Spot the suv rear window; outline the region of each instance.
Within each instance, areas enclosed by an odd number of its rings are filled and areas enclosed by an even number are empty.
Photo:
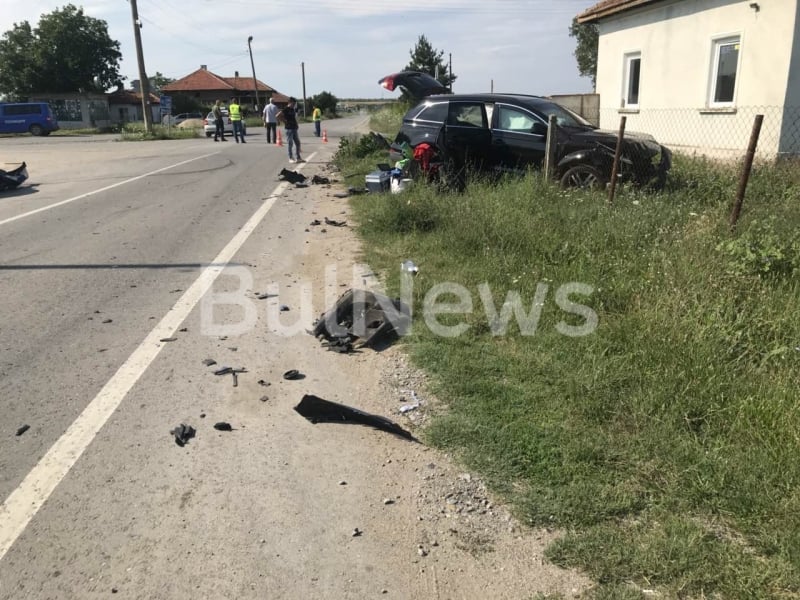
[[[444,123],[447,117],[448,109],[448,102],[441,102],[439,103],[429,105],[420,112],[415,118],[417,120],[421,120],[439,123]]]

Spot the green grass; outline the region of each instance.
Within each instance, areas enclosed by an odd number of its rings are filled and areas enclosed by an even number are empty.
[[[736,187],[736,170],[678,157],[667,191],[654,196],[622,188],[613,208],[606,207],[603,194],[562,190],[541,181],[537,174],[495,183],[471,183],[464,195],[442,194],[422,184],[401,195],[357,196],[352,199],[368,264],[385,274],[389,289],[399,291],[399,262],[412,258],[421,269],[414,286],[415,330],[404,342],[416,363],[432,375],[434,393],[448,406],[424,432],[427,442],[456,453],[469,467],[480,471],[526,524],[563,527],[570,533],[547,550],[554,563],[583,569],[598,581],[597,598],[640,598],[640,589],[656,589],[665,597],[788,598],[800,594],[800,226],[800,177],[791,165],[755,168],[737,232],[731,233],[726,222]],[[469,314],[438,316],[441,323],[468,325],[466,332],[451,338],[434,335],[423,314],[424,295],[442,281],[462,285],[474,304]],[[479,290],[486,283],[498,312],[509,291],[518,292],[527,311],[546,285],[536,334],[523,336],[513,317],[505,335],[493,335]],[[598,326],[589,336],[569,337],[559,333],[559,323],[581,325],[585,318],[564,311],[556,302],[557,289],[570,281],[592,286],[589,294],[571,297],[597,314]],[[376,163],[380,155],[353,156],[342,152],[338,162],[345,173]]]

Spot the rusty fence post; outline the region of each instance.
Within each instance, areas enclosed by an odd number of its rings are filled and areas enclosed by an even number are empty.
[[[616,186],[617,174],[619,169],[619,165],[621,154],[622,143],[624,138],[626,123],[626,116],[621,116],[620,125],[613,163],[607,201],[609,205],[613,204]]]
[[[735,200],[733,208],[730,217],[730,229],[735,229],[740,215],[742,206],[754,159],[764,115],[758,113],[755,117],[749,143],[742,170]]]
[[[557,121],[555,115],[550,115],[548,121],[548,131],[546,141],[545,159],[543,172],[545,180],[549,181],[552,179],[555,168],[557,141]]]

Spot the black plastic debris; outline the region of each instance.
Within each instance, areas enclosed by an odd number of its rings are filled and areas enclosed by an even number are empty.
[[[303,379],[305,376],[296,369],[292,369],[287,371],[282,375],[285,380],[296,380]]]
[[[8,171],[0,169],[0,191],[15,189],[28,178],[27,166],[25,162],[22,162],[19,166],[14,169]]]
[[[270,386],[271,384],[267,381],[263,379],[259,379],[257,383],[261,386],[266,387]]]
[[[279,174],[279,179],[289,182],[293,184],[302,183],[306,181],[306,176],[294,171],[283,168]]]
[[[312,178],[312,184],[330,184],[330,179],[326,177],[318,175],[315,174]]]
[[[308,225],[312,226],[316,226],[321,225],[321,221],[317,220],[319,219],[315,219]]]
[[[22,435],[30,429],[30,425],[26,424],[25,424],[21,426],[16,430],[16,436],[18,437]]]
[[[394,300],[381,294],[363,290],[348,290],[337,300],[336,304],[318,319],[311,332],[315,337],[324,339],[330,349],[340,352],[348,348],[348,342],[351,348],[369,347],[375,349],[382,349],[407,332],[411,322],[409,308],[398,299]]]
[[[327,217],[324,218],[325,224],[337,227],[343,227],[347,225],[346,221],[338,221],[330,219]]]
[[[272,293],[265,293],[257,295],[257,299],[261,300],[278,297],[278,294]]]
[[[295,188],[305,188],[309,187],[308,184],[304,183],[295,183]]]
[[[217,364],[217,362],[213,359],[209,358],[202,360],[202,364],[203,364],[206,366],[212,366]]]
[[[238,369],[226,366],[214,371],[214,375],[219,376],[229,374],[231,374],[233,378],[233,387],[238,387],[238,373],[245,373],[248,371],[244,368],[238,368]]]
[[[170,434],[174,436],[176,444],[182,448],[188,441],[194,437],[196,432],[194,428],[188,425],[180,424],[179,426],[170,431]]]
[[[170,342],[177,341],[178,338],[176,337],[169,337],[165,338],[161,338],[160,341],[161,342]]]
[[[233,429],[230,423],[224,422],[216,422],[213,427],[217,430],[220,431],[233,431]]]
[[[279,308],[280,312],[286,312],[290,311],[290,307],[287,305],[281,305]]]
[[[333,423],[358,424],[372,427],[398,436],[411,441],[418,442],[411,433],[392,421],[384,417],[372,414],[344,405],[332,402],[307,393],[293,409],[313,424],[322,423]]]

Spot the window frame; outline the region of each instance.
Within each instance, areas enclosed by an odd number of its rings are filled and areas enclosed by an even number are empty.
[[[741,67],[742,54],[741,49],[743,35],[739,32],[737,33],[729,33],[715,36],[711,38],[709,78],[706,103],[709,108],[734,108],[736,104]],[[730,45],[737,45],[737,57],[732,96],[731,101],[719,101],[715,100],[717,90],[721,48]]]
[[[641,50],[626,52],[623,56],[623,77],[622,100],[621,107],[624,109],[634,110],[639,109],[641,101],[641,77],[642,55]],[[631,69],[631,65],[634,60],[639,60],[639,66],[637,82],[637,101],[634,103],[630,102]]]

